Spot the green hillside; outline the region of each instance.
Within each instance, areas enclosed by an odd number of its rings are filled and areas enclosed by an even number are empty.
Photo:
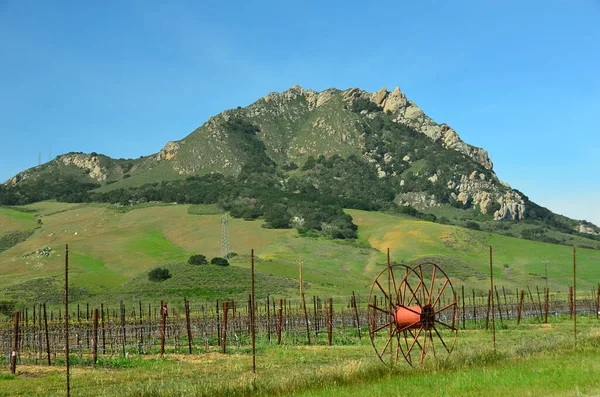
[[[390,249],[392,260],[407,263],[425,259],[439,261],[456,286],[485,290],[488,284],[489,244],[494,247],[495,276],[497,283],[509,289],[545,286],[545,259],[548,266],[548,284],[552,291],[563,290],[572,282],[572,249],[566,246],[523,240],[500,235],[423,221],[411,217],[356,210],[347,210],[358,227],[358,239],[349,241],[299,236],[296,230],[266,229],[261,226],[263,220],[246,221],[239,219],[229,219],[230,249],[238,254],[227,268],[212,265],[194,266],[185,263],[191,254],[202,253],[210,258],[220,255],[221,215],[215,206],[161,205],[143,205],[128,208],[99,204],[71,204],[52,202],[41,202],[16,209],[0,208],[0,234],[33,231],[29,238],[0,253],[0,298],[25,302],[37,301],[60,302],[64,261],[64,245],[68,242],[70,249],[70,277],[73,298],[77,301],[158,300],[162,298],[187,296],[195,300],[247,296],[249,284],[250,249],[256,252],[257,290],[259,296],[270,294],[293,296],[297,295],[298,262],[303,261],[305,290],[308,295],[339,296],[352,293],[367,294],[373,278],[385,265],[385,250]],[[578,285],[580,291],[591,290],[600,280],[600,251],[588,249],[577,249]],[[157,266],[168,267],[174,277],[161,283],[149,282],[146,273]]]

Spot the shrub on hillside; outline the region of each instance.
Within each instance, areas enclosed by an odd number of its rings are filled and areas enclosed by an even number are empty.
[[[211,259],[210,263],[214,265],[223,266],[229,266],[229,263],[227,259],[219,257],[215,257]]]
[[[6,315],[7,316],[11,316],[13,313],[16,307],[16,305],[14,301],[4,300],[0,302],[0,314]]]
[[[479,223],[472,221],[467,221],[465,225],[468,228],[475,230],[481,230]]]
[[[168,269],[159,267],[150,271],[148,275],[149,280],[155,282],[159,282],[164,281],[172,277]]]
[[[208,263],[207,260],[206,256],[201,254],[196,254],[198,255],[193,255],[189,257],[188,262],[191,265],[203,265]]]

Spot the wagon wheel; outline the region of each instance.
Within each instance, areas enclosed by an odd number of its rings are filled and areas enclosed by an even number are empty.
[[[370,330],[371,339],[379,357],[384,363],[396,364],[401,353],[411,366],[417,357],[421,365],[427,353],[432,353],[436,357],[436,350],[451,352],[455,344],[457,333],[456,325],[458,314],[456,296],[450,280],[438,265],[426,262],[409,269],[403,266],[404,275],[398,283],[397,271],[394,267],[388,268],[378,275],[371,289],[372,296],[375,291],[387,292],[379,279],[391,279],[393,288],[389,288],[387,301],[377,304],[371,296],[369,306],[371,315]],[[383,321],[371,313],[381,313],[386,315]]]
[[[399,284],[409,272],[410,268],[402,264],[389,265],[377,275],[371,287],[368,304],[368,321],[370,338],[374,348],[379,358],[386,364],[387,355],[399,350],[398,349],[399,340],[395,335],[394,315],[396,308],[403,300],[400,294]],[[398,355],[392,358],[392,363],[398,362]]]
[[[398,336],[400,349],[407,362],[412,365],[416,357],[421,365],[427,353],[432,353],[436,358],[436,352],[445,351],[450,354],[455,345],[457,334],[458,307],[455,292],[449,278],[438,265],[430,262],[425,262],[412,267],[399,285],[401,292],[402,299],[396,314],[398,326]]]

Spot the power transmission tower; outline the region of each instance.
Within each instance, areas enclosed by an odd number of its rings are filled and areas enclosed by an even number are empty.
[[[222,217],[222,228],[221,251],[221,257],[225,258],[229,258],[230,250],[230,246],[228,228],[228,217],[226,212]]]

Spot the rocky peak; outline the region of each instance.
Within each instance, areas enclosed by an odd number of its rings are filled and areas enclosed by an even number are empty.
[[[156,160],[158,161],[165,160],[170,160],[174,157],[175,157],[179,149],[180,145],[176,142],[170,141],[164,147],[156,156]]]
[[[107,171],[101,164],[100,160],[98,156],[94,154],[71,153],[64,155],[60,156],[54,161],[59,161],[66,165],[72,164],[78,167],[87,171],[89,176],[94,179],[98,181],[106,181],[107,177]]]
[[[367,99],[379,106],[385,111],[391,113],[395,116],[394,121],[407,125],[424,134],[434,141],[439,141],[444,147],[456,150],[470,157],[489,170],[493,170],[493,164],[489,158],[488,153],[484,149],[472,146],[465,143],[454,129],[445,124],[439,124],[430,118],[413,102],[407,99],[406,95],[397,87],[391,92],[385,87],[378,91],[373,93],[354,88],[344,91],[344,100],[351,101],[356,98],[360,98]]]

